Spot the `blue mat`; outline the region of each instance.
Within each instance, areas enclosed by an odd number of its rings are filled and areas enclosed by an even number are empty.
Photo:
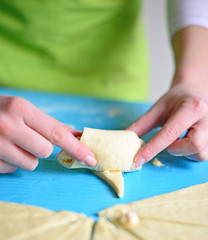
[[[158,155],[158,159],[164,163],[164,167],[156,167],[148,163],[144,165],[142,170],[137,172],[124,174],[125,186],[125,194],[123,198],[119,199],[111,188],[103,181],[87,170],[68,170],[61,166],[56,160],[56,156],[61,149],[55,147],[51,157],[40,161],[38,168],[34,172],[29,172],[19,169],[15,173],[11,174],[0,175],[0,200],[44,207],[53,210],[69,210],[95,217],[97,212],[103,209],[119,203],[126,203],[165,193],[208,181],[208,162],[201,163],[189,161],[181,157],[172,157],[165,150]],[[151,105],[150,103],[130,103],[114,101],[101,100],[93,98],[67,95],[35,92],[0,88],[0,95],[14,95],[23,97],[31,102],[51,116],[79,130],[88,127],[106,129],[123,129],[130,124],[149,109]],[[153,130],[142,138],[147,142],[154,135],[157,130]]]

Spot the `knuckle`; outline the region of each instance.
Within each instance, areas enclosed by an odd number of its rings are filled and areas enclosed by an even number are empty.
[[[203,112],[207,112],[207,107],[208,109],[207,103],[202,99],[198,97],[194,96],[194,97],[187,98],[186,100],[187,104],[191,106],[193,110],[193,113]]]
[[[57,125],[56,126],[52,128],[50,135],[50,138],[51,142],[55,144],[55,145],[59,144],[60,140],[64,138],[65,132],[64,128],[60,127],[62,126]]]
[[[191,143],[193,148],[196,153],[200,152],[202,150],[203,146],[199,138],[196,138],[192,137],[191,139]]]
[[[142,155],[144,159],[148,159],[149,160],[154,156],[158,153],[157,152],[155,148],[152,144],[147,143],[143,149],[142,151]]]
[[[15,110],[15,112],[18,111],[23,111],[25,107],[25,100],[23,98],[15,96],[10,96],[12,97],[8,97],[4,107],[5,107],[6,110],[13,113]]]
[[[163,134],[165,134],[165,135],[169,141],[170,142],[174,141],[178,137],[180,136],[179,130],[175,127],[166,127],[164,126],[162,130],[163,130]]]
[[[208,160],[208,154],[204,152],[200,152],[198,155],[199,161],[204,162]]]
[[[13,132],[12,129],[13,131],[13,126],[12,124],[8,119],[1,117],[0,122],[0,135],[7,135],[9,133]]]

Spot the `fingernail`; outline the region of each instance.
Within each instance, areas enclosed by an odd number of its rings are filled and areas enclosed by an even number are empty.
[[[173,156],[180,157],[184,156],[180,153],[175,152],[170,150],[171,149],[168,149],[168,153]]]
[[[92,167],[96,166],[97,163],[96,159],[89,155],[85,158],[84,162],[87,164],[87,165]]]
[[[81,161],[80,162],[81,165],[86,166],[87,164],[85,162]]]
[[[178,157],[182,157],[184,155],[177,153],[170,153],[170,155]]]
[[[136,160],[135,165],[135,167],[138,167],[146,163],[146,160],[143,158],[138,158],[140,159]]]

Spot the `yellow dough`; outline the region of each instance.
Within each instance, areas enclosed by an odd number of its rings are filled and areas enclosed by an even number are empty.
[[[160,167],[165,166],[163,163],[156,158],[155,158],[151,161],[150,162],[151,164],[155,166]]]
[[[162,240],[169,239],[208,239],[208,183],[201,184],[167,194],[161,195],[135,202],[129,204],[117,205],[100,212],[98,216],[107,217],[115,224],[127,230],[137,237],[145,240],[148,239]],[[129,224],[122,221],[124,216],[130,212],[135,214],[139,220],[136,224]]]
[[[33,239],[38,240],[55,240],[60,239],[64,240],[71,239],[76,240],[83,239],[90,240],[91,238],[92,227],[94,222],[94,220],[90,218],[86,218],[85,214],[79,214],[72,212],[61,211],[59,212],[54,212],[41,208],[18,204],[2,202],[0,202],[0,239],[9,240],[29,240]]]
[[[134,157],[138,151],[144,143],[135,133],[131,131],[121,130],[102,130],[98,129],[84,128],[80,141],[85,145],[95,154],[97,161],[97,165],[93,168],[82,164],[78,161],[72,158],[71,156],[67,158],[68,153],[63,153],[63,151],[58,155],[58,159],[61,164],[66,167],[71,168],[87,168],[92,170],[101,171],[118,171],[125,172],[134,171],[140,169],[140,167],[136,168],[133,161]],[[63,161],[68,159],[72,161]]]
[[[97,161],[97,165],[93,168],[82,164],[71,156],[62,150],[57,157],[58,160],[64,167],[72,169],[75,168],[87,168],[93,170],[95,174],[103,179],[112,186],[117,193],[119,197],[123,197],[124,187],[124,183],[122,173],[123,172],[135,171],[141,169],[141,167],[135,167],[133,159],[136,154],[144,144],[143,140],[140,139],[134,132],[123,130],[102,130],[98,129],[84,128],[80,141],[84,144],[95,154]]]
[[[16,219],[31,217],[40,217],[49,216],[53,214],[53,211],[48,210],[44,208],[26,205],[19,204],[7,202],[0,202],[0,223],[2,219],[9,218],[18,218]]]
[[[0,239],[5,240],[69,240],[121,240],[176,240],[208,240],[208,183],[204,183],[180,190],[127,204],[119,204],[99,212],[99,217],[93,232],[94,222],[93,218],[88,218],[83,214],[78,214],[74,212],[63,211],[55,212],[41,208],[19,204],[4,202],[0,202]]]
[[[124,194],[124,180],[122,174],[122,172],[118,171],[92,171],[93,173],[107,182],[116,192],[120,199],[121,198],[122,198]]]
[[[136,240],[139,239],[135,237],[126,231],[117,227],[110,222],[103,218],[100,218],[96,224],[95,227],[93,238],[93,240]]]

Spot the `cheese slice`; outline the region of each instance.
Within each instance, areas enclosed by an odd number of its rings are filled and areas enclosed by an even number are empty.
[[[97,164],[95,167],[90,167],[82,164],[67,153],[62,150],[57,157],[58,160],[64,167],[72,169],[77,168],[87,168],[94,171],[93,172],[107,182],[117,193],[119,197],[123,197],[124,187],[124,181],[122,176],[122,172],[126,172],[135,171],[141,169],[141,167],[135,167],[134,162],[134,157],[144,144],[144,141],[138,137],[135,133],[131,131],[121,130],[102,130],[98,129],[84,128],[83,132],[81,136],[80,141],[88,147],[96,156]]]
[[[144,240],[149,239],[161,240],[170,239],[198,239],[198,235],[202,239],[207,239],[208,233],[208,183],[205,183],[194,186],[169,193],[134,202],[127,204],[120,204],[104,210],[99,213],[99,216],[108,218],[116,225],[123,228],[139,238]],[[131,219],[134,224],[129,224],[123,220],[128,219],[129,212],[133,219]],[[136,224],[136,217],[139,219]]]

